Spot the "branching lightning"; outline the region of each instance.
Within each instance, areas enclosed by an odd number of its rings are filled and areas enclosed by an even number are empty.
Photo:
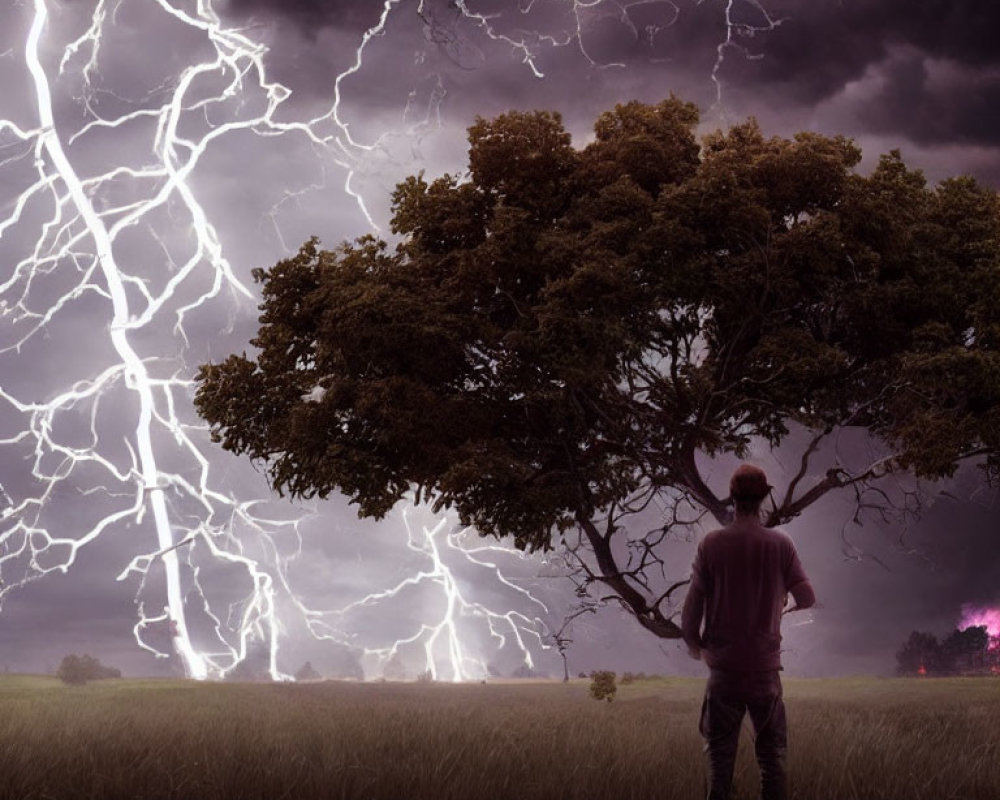
[[[351,619],[363,610],[398,607],[405,594],[424,588],[422,596],[431,598],[439,609],[427,612],[412,634],[383,645],[358,644],[368,667],[366,673],[384,675],[388,665],[405,651],[422,650],[422,659],[419,671],[434,680],[460,681],[486,678],[490,665],[465,642],[463,631],[469,619],[483,623],[497,650],[510,646],[518,653],[525,668],[535,668],[531,648],[546,649],[548,606],[528,590],[502,573],[496,557],[528,559],[527,555],[499,546],[479,543],[478,536],[468,528],[448,531],[449,519],[435,519],[433,526],[413,523],[410,511],[403,511],[402,518],[407,535],[406,546],[422,566],[389,588],[371,593],[340,608],[324,612],[313,609],[300,602],[299,606],[316,638],[328,638],[345,643],[354,643],[358,636],[344,633],[359,628]],[[455,564],[475,566],[478,577],[485,575],[537,613],[533,617],[516,610],[496,612],[483,603],[472,599],[455,572]]]
[[[72,30],[79,9],[48,0],[32,0],[10,13],[24,21],[24,41],[0,43],[0,65],[23,92],[0,123],[0,254],[0,375],[37,376],[30,380],[0,379],[0,439],[7,463],[0,487],[0,601],[22,585],[73,567],[81,550],[111,536],[135,552],[117,578],[137,583],[137,645],[164,657],[176,653],[191,678],[223,677],[245,658],[252,644],[265,643],[271,678],[289,678],[281,665],[282,609],[294,608],[314,636],[354,647],[381,668],[405,647],[423,648],[425,671],[455,681],[485,674],[484,657],[464,640],[467,620],[479,620],[497,647],[514,646],[528,667],[544,641],[546,604],[502,572],[500,559],[521,558],[505,548],[472,543],[466,532],[445,532],[445,521],[406,527],[405,547],[425,564],[397,584],[332,610],[318,611],[297,595],[288,568],[302,553],[302,527],[313,510],[275,511],[268,499],[239,497],[218,475],[206,434],[191,413],[192,368],[184,357],[203,343],[208,319],[222,335],[255,299],[230,262],[213,210],[205,200],[206,163],[232,140],[253,136],[307,150],[316,163],[312,181],[286,187],[268,215],[286,252],[277,218],[284,205],[326,188],[326,176],[342,176],[342,189],[369,228],[379,229],[357,181],[385,165],[392,135],[415,141],[438,125],[447,83],[437,74],[422,109],[412,93],[399,131],[366,143],[353,133],[345,111],[345,92],[358,89],[371,47],[386,34],[393,15],[416,12],[428,43],[465,70],[484,57],[466,33],[511,51],[535,80],[545,77],[538,60],[544,49],[575,46],[589,67],[624,66],[599,63],[588,51],[587,26],[594,15],[615,15],[641,40],[656,36],[657,27],[636,28],[630,12],[637,7],[663,5],[662,25],[670,26],[682,12],[669,0],[616,3],[574,0],[557,31],[527,30],[516,22],[535,11],[536,0],[511,12],[516,24],[464,1],[385,0],[344,69],[332,77],[330,107],[301,119],[290,108],[291,89],[268,77],[265,45],[224,22],[210,0],[97,0],[84,24]],[[128,15],[141,15],[143,25],[163,25],[197,43],[197,55],[135,98],[105,87],[104,72]],[[415,586],[432,586],[444,600],[443,610],[411,635],[383,646],[366,641],[351,627],[352,615],[398,598]],[[528,612],[493,610],[473,599],[454,574],[454,557],[478,570]],[[765,23],[738,23],[730,0],[724,10],[726,31],[711,78],[721,93],[718,71],[737,38],[779,25],[753,0]],[[239,587],[237,600],[216,598],[219,582]]]
[[[783,19],[773,17],[758,0],[745,0],[744,5],[750,8],[757,22],[741,22],[737,17],[737,0],[725,0],[725,38],[716,46],[717,57],[710,76],[716,88],[716,106],[721,109],[723,105],[723,84],[721,78],[721,72],[728,51],[735,50],[747,59],[755,59],[763,57],[758,53],[753,53],[744,45],[740,43],[739,39],[748,39],[773,30],[782,24]],[[705,1],[699,0],[699,4]]]

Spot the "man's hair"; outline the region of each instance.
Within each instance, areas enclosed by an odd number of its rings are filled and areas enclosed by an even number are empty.
[[[772,487],[768,484],[766,476],[763,470],[750,464],[742,464],[735,470],[730,483],[730,495],[738,512],[753,513],[759,510],[761,504],[770,492]]]

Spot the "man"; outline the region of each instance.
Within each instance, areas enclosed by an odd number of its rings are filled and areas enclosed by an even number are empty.
[[[787,731],[780,676],[780,622],[789,591],[797,604],[789,611],[807,608],[815,604],[815,596],[788,535],[763,526],[759,520],[760,506],[771,490],[764,471],[744,463],[733,474],[729,491],[736,510],[732,524],[710,533],[700,542],[692,570],[692,577],[682,615],[682,634],[693,658],[703,657],[710,670],[699,727],[705,742],[709,777],[708,800],[726,800],[729,796],[742,719],[747,710],[754,725],[756,754],[761,773],[763,800],[787,800],[786,758]]]

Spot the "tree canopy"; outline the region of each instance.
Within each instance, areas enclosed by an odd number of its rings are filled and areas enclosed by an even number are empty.
[[[943,641],[939,641],[934,635],[926,632],[912,631],[908,639],[897,652],[897,673],[903,675],[948,675],[961,674],[965,672],[995,670],[1000,659],[1000,637],[990,637],[986,626],[971,626],[964,629],[954,629]]]
[[[785,523],[831,490],[864,487],[897,470],[935,479],[951,474],[962,460],[977,460],[991,479],[1000,475],[1000,202],[996,192],[964,176],[931,186],[894,151],[867,174],[857,172],[861,151],[849,138],[804,132],[790,138],[766,137],[753,119],[697,139],[698,109],[674,97],[657,104],[626,103],[598,117],[591,143],[575,149],[558,113],[514,111],[470,127],[468,171],[427,180],[422,173],[400,182],[392,196],[394,244],[369,235],[326,251],[313,238],[292,257],[254,272],[263,294],[255,351],[201,367],[195,405],[225,449],[265,463],[275,490],[304,498],[342,491],[365,516],[381,516],[410,492],[456,511],[464,523],[528,549],[548,548],[571,530],[580,532],[594,566],[591,575],[657,636],[679,635],[662,605],[676,587],[652,593],[642,571],[657,560],[653,538],[624,564],[612,544],[625,514],[667,497],[726,521],[731,500],[712,491],[699,466],[707,458],[746,456],[755,443],[782,445],[793,431],[808,431],[797,469],[775,493],[769,523]],[[882,453],[859,470],[834,460],[820,468],[812,461],[832,432],[853,426],[868,431]]]
[[[69,654],[63,658],[55,674],[65,683],[73,685],[81,685],[89,681],[123,677],[121,671],[116,668],[105,666],[99,660],[88,654],[80,656]]]

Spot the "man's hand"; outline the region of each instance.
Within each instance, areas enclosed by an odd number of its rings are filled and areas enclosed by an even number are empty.
[[[701,648],[695,645],[689,645],[688,648],[689,655],[696,660],[701,660]]]

